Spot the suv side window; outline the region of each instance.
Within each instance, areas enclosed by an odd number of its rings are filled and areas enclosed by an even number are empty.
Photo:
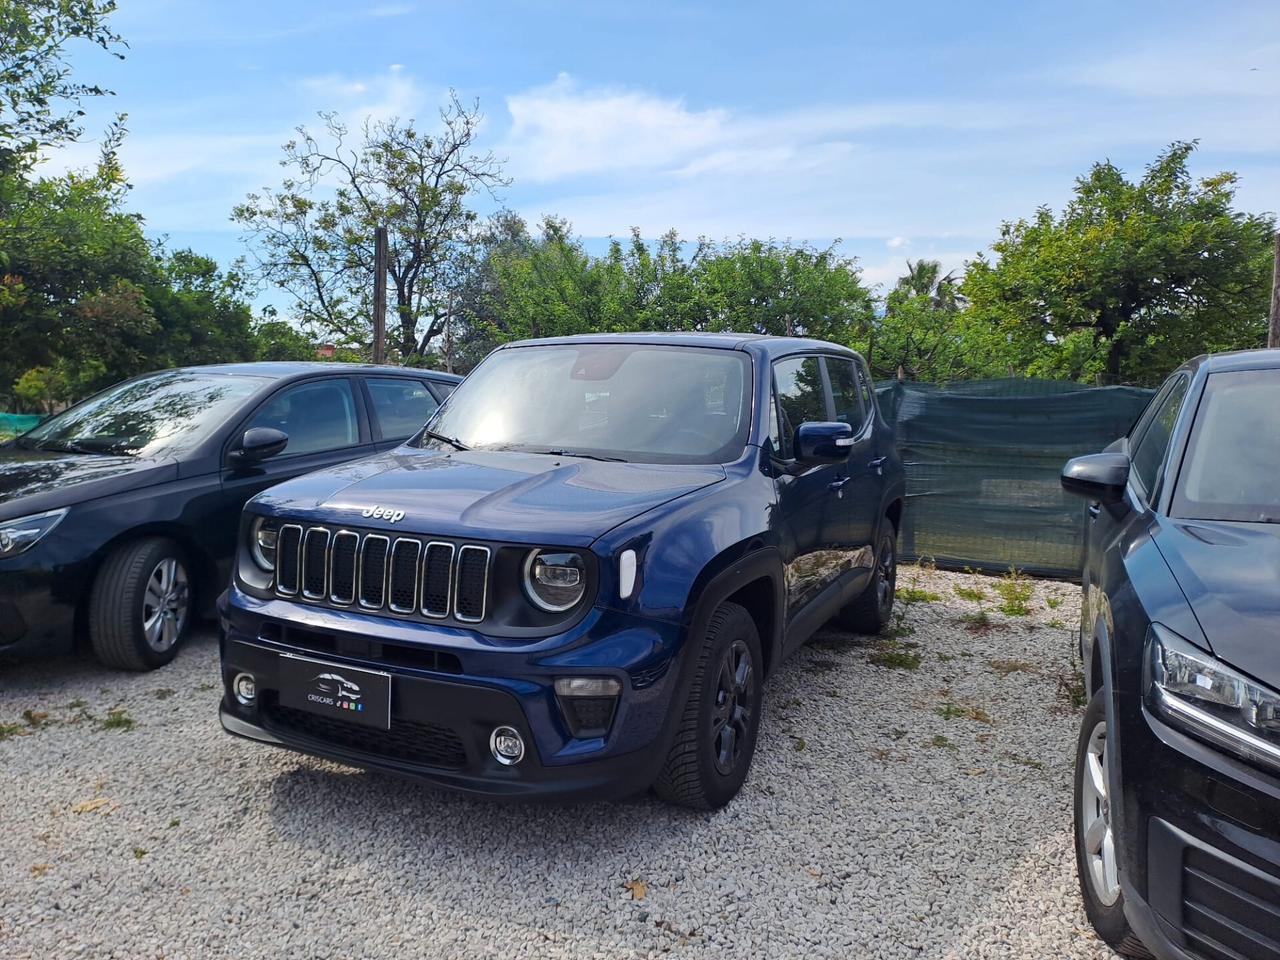
[[[820,361],[816,356],[785,358],[774,364],[774,381],[778,402],[777,415],[779,419],[780,443],[778,448],[781,459],[792,459],[794,455],[793,447],[795,430],[801,423],[809,421],[823,421],[829,419]]]
[[[825,360],[834,406],[835,420],[851,425],[856,435],[865,421],[866,413],[860,393],[853,361],[844,358],[828,357]]]
[[[384,440],[403,439],[415,434],[427,421],[440,405],[423,381],[398,378],[370,378],[366,380],[373,409]]]
[[[869,417],[876,408],[875,403],[874,391],[870,376],[863,362],[857,361],[855,363],[865,414]]]
[[[283,431],[289,438],[284,455],[295,455],[336,449],[357,444],[360,438],[355,403],[350,381],[346,379],[326,379],[308,382],[286,388],[267,401],[252,418],[246,428],[269,427]]]
[[[1170,387],[1154,411],[1132,453],[1132,471],[1142,491],[1149,499],[1156,490],[1161,468],[1167,451],[1177,417],[1188,389],[1189,379],[1182,375]]]

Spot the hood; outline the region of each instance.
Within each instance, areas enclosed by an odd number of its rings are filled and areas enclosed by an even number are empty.
[[[1280,687],[1280,524],[1165,520],[1155,541],[1184,593],[1215,655],[1270,686]]]
[[[94,455],[28,450],[10,444],[0,446],[0,519],[7,519],[64,507],[126,489],[154,483],[177,473],[174,463],[121,456]]]
[[[432,535],[585,546],[615,526],[664,503],[726,478],[720,465],[664,465],[603,462],[565,457],[482,450],[450,453],[400,448],[387,453],[293,480],[262,493],[253,502],[271,512],[293,518]],[[394,523],[384,515],[402,512],[403,518]],[[382,515],[370,516],[376,507]]]

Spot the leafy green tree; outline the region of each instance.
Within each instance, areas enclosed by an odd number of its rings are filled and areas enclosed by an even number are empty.
[[[334,113],[322,114],[326,129],[319,137],[299,127],[299,139],[285,144],[282,165],[291,172],[279,188],[252,194],[231,213],[251,247],[249,266],[255,276],[289,295],[292,309],[303,325],[350,348],[369,346],[374,279],[374,231],[379,225],[388,228],[388,336],[392,350],[403,359],[426,353],[447,322],[449,292],[456,283],[457,262],[470,241],[477,216],[470,205],[474,196],[507,184],[493,154],[477,152],[475,141],[481,118],[477,106],[464,106],[452,94],[435,133],[424,134],[399,119],[366,124],[356,145],[349,143],[349,130]]]
[[[1041,207],[1033,219],[1005,223],[993,248],[996,260],[981,255],[969,266],[961,291],[969,302],[970,320],[988,335],[983,342],[997,362],[1026,375],[1152,385],[1186,358],[1199,353],[1264,345],[1275,219],[1242,213],[1234,208],[1236,176],[1228,171],[1196,181],[1186,167],[1195,143],[1173,143],[1147,169],[1142,179],[1131,181],[1111,162],[1098,163],[1076,183],[1074,196],[1060,215]]]
[[[121,59],[124,42],[106,23],[116,8],[115,0],[0,0],[0,169],[10,169],[42,147],[75,139],[81,131],[79,120],[84,99],[107,95],[111,92],[99,86],[72,81],[67,47],[75,41],[94,45]]]
[[[287,321],[275,318],[274,311],[252,328],[253,349],[253,359],[263,361],[313,361],[317,359],[317,345],[308,337]]]

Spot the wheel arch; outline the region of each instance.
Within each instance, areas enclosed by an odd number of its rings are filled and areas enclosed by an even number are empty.
[[[122,547],[141,540],[153,538],[172,539],[181,546],[191,567],[190,573],[194,581],[197,613],[210,611],[219,591],[219,575],[216,561],[188,530],[180,524],[157,522],[139,525],[120,532],[103,543],[94,554],[86,581],[87,586],[77,604],[77,620],[79,627],[87,626],[89,599],[92,587],[97,578],[106,559]]]
[[[785,611],[785,584],[781,554],[777,547],[766,545],[758,537],[724,551],[707,564],[691,590],[685,617],[686,635],[690,638],[698,637],[705,629],[715,609],[726,601],[742,605],[755,621],[761,642],[762,668],[766,677],[782,660]]]

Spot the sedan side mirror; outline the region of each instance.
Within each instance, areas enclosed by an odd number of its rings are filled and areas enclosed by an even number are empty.
[[[244,433],[239,448],[231,451],[228,459],[235,464],[256,463],[280,454],[287,447],[288,435],[279,430],[267,427],[253,427]]]
[[[802,463],[830,463],[843,461],[849,457],[849,447],[853,444],[854,432],[852,426],[843,422],[804,422],[797,427],[794,438],[795,459]]]
[[[1064,466],[1061,475],[1061,486],[1068,492],[1105,504],[1113,504],[1123,501],[1130,469],[1130,459],[1126,454],[1115,452],[1106,452],[1074,458]]]

